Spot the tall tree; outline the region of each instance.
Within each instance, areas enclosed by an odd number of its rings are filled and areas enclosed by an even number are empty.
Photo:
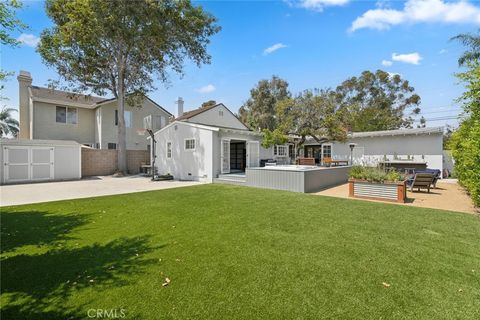
[[[336,88],[337,98],[339,104],[347,111],[346,114],[349,115],[348,123],[352,131],[368,131],[389,130],[412,126],[413,120],[412,115],[418,115],[420,112],[420,98],[408,81],[401,78],[398,74],[393,75],[378,69],[375,73],[368,71],[362,72],[361,76],[349,78]],[[407,109],[411,109],[411,114],[406,115]]]
[[[267,146],[282,143],[286,136],[291,135],[300,137],[299,145],[303,144],[307,137],[311,137],[320,143],[332,140],[341,141],[345,141],[347,135],[347,131],[345,125],[345,113],[337,104],[335,91],[327,90],[317,90],[306,90],[299,94],[293,98],[287,98],[278,102],[276,108],[276,113],[278,117],[278,128],[272,131],[265,129],[265,138],[262,145]]]
[[[216,23],[217,19],[205,11],[199,6],[195,6],[188,0],[47,0],[46,5],[47,15],[54,21],[54,26],[42,32],[40,45],[38,49],[47,65],[55,67],[59,74],[69,83],[74,84],[81,90],[89,90],[101,96],[110,91],[117,100],[118,108],[118,170],[125,173],[127,168],[126,153],[126,134],[124,113],[127,94],[134,101],[154,88],[154,75],[163,82],[168,81],[168,70],[183,74],[184,59],[189,59],[199,66],[204,63],[210,63],[211,58],[206,49],[211,37],[221,29]]]
[[[468,48],[459,58],[458,62],[461,67],[469,62],[474,62],[480,60],[480,29],[476,34],[468,33],[460,34],[456,36],[451,38],[451,40],[457,41],[461,42],[464,46]]]
[[[11,37],[9,33],[17,31],[15,32],[22,31],[28,27],[16,17],[16,11],[22,7],[21,2],[14,0],[6,0],[0,2],[0,45],[4,45],[14,47],[20,43],[16,39]],[[6,79],[11,73],[0,69],[0,82]]]
[[[274,130],[277,125],[277,118],[275,114],[275,107],[278,101],[291,97],[291,94],[288,89],[288,82],[276,76],[272,76],[271,80],[260,80],[254,88],[250,90],[250,97],[243,106],[239,109],[239,118],[252,129],[255,130],[264,130],[262,129]]]
[[[1,111],[0,112],[0,137],[6,136],[10,134],[14,137],[16,137],[18,133],[19,129],[19,122],[15,119],[12,117],[12,113],[18,111],[15,109],[11,108],[3,107]]]
[[[201,108],[207,108],[213,106],[214,106],[218,103],[214,100],[209,100],[207,101],[203,103],[202,102]]]

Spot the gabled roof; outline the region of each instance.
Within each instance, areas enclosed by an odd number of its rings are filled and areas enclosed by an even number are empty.
[[[96,103],[106,100],[106,99],[100,97],[88,95],[80,94],[59,90],[41,87],[35,86],[30,87],[32,99],[35,101],[42,101],[46,102],[51,101],[59,103],[75,104],[75,105],[93,108]]]
[[[68,104],[73,105],[79,107],[89,108],[93,109],[104,104],[118,100],[115,98],[104,98],[96,96],[80,94],[72,92],[65,91],[47,88],[35,86],[31,86],[30,89],[32,100],[37,101],[51,103],[64,104]],[[168,115],[172,116],[172,114],[165,109],[147,96],[145,96],[147,99],[160,109],[167,113]]]
[[[157,107],[165,112],[171,116],[173,116],[171,113],[158,104],[147,96],[144,97]],[[106,99],[97,103],[96,102],[96,106],[100,106],[108,103],[113,102],[117,100],[117,98],[109,98],[111,99]]]
[[[189,119],[195,116],[204,112],[212,109],[220,105],[222,105],[228,110],[223,103],[219,103],[212,106],[204,107],[200,107],[196,109],[186,112],[182,113],[184,114],[175,119],[176,120],[180,121]]]

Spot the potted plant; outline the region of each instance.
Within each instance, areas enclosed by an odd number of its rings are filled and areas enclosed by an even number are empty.
[[[395,170],[386,171],[382,169],[374,167],[354,166],[350,169],[349,178],[349,196],[352,197],[389,201],[404,203],[406,200],[406,180]]]

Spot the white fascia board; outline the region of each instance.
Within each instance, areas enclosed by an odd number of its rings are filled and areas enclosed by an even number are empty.
[[[219,128],[210,126],[191,123],[183,121],[174,121],[163,128],[153,133],[155,135],[162,132],[162,131],[167,129],[174,125],[183,125],[192,127],[202,129],[213,131],[219,131]]]

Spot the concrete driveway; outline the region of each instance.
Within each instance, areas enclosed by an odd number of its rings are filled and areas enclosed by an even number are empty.
[[[121,194],[144,191],[166,189],[203,184],[199,182],[181,181],[151,181],[149,177],[137,176],[118,177],[106,176],[104,177],[93,177],[75,181],[55,182],[9,185],[0,186],[0,206],[27,204],[70,199],[94,197],[97,196]]]

